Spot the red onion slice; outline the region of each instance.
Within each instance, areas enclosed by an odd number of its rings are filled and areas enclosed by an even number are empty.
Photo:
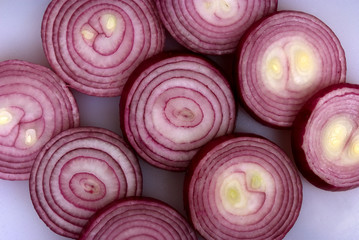
[[[241,43],[238,53],[238,83],[240,95],[251,113],[266,124],[273,126],[286,128],[291,127],[296,115],[307,99],[320,89],[332,84],[344,82],[346,75],[346,62],[344,50],[335,34],[321,21],[315,17],[306,13],[290,11],[283,11],[270,16],[254,26],[247,34]]]
[[[185,199],[188,212],[194,226],[205,239],[282,239],[294,224],[300,212],[302,200],[302,187],[301,180],[295,166],[284,152],[272,142],[257,136],[249,135],[229,135],[215,140],[203,147],[194,158],[185,180]]]
[[[33,204],[38,214],[48,227],[58,234],[72,238],[78,238],[80,232],[91,216],[98,210],[116,199],[132,196],[139,196],[142,191],[142,177],[138,161],[132,151],[119,136],[105,129],[89,127],[75,128],[63,132],[56,136],[48,142],[38,156],[31,173],[30,182],[30,193]]]
[[[92,217],[89,223],[82,232],[79,240],[88,240],[129,239],[151,239],[162,240],[177,239],[182,240],[189,239],[193,240],[197,239],[194,231],[183,217],[174,209],[165,203],[155,199],[144,197],[128,198],[116,201],[110,204],[103,209],[99,211],[96,215]]]
[[[100,96],[116,96],[121,94],[123,86],[131,72],[135,69],[137,65],[145,59],[161,51],[164,46],[164,31],[156,12],[153,0],[101,0],[97,1],[83,0],[53,0],[49,5],[44,15],[42,25],[42,37],[45,53],[53,69],[72,87],[86,94]]]
[[[293,151],[297,165],[303,174],[311,183],[320,188],[333,191],[350,189],[359,186],[359,175],[358,177],[359,166],[359,86],[346,83],[344,84],[338,84],[325,88],[308,101],[299,113],[295,121],[292,136]]]
[[[9,60],[0,63],[0,178],[10,180],[28,180],[32,165],[36,156],[46,142],[55,135],[62,131],[79,125],[79,115],[77,105],[73,96],[63,81],[54,73],[49,69],[42,66],[27,62],[18,60]]]
[[[236,112],[234,98],[228,83],[221,73],[209,62],[201,57],[189,54],[169,53],[159,55],[144,62],[130,78],[124,89],[120,105],[121,125],[122,131],[135,150],[142,158],[155,166],[168,170],[181,171],[185,169],[198,149],[213,138],[232,132],[234,128]]]
[[[158,11],[161,19],[169,33],[181,44],[192,51],[207,54],[221,55],[226,54],[233,53],[238,45],[239,40],[247,28],[256,21],[265,16],[276,11],[277,7],[277,0],[189,0],[185,1],[179,0],[157,0],[156,2]]]

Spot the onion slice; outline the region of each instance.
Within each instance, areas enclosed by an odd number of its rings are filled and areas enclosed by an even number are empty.
[[[132,151],[118,135],[102,128],[86,127],[68,129],[56,136],[48,142],[38,156],[32,170],[30,180],[30,195],[36,211],[45,224],[57,234],[72,238],[78,238],[80,232],[91,216],[98,210],[116,199],[132,196],[139,196],[142,191],[142,177],[138,161]]]
[[[295,121],[292,136],[292,147],[296,162],[304,177],[313,184],[318,187],[327,190],[335,191],[352,189],[359,186],[359,114],[359,86],[347,83],[330,86],[319,92],[307,102],[299,113]]]
[[[186,240],[193,240],[197,239],[194,231],[184,218],[175,210],[164,202],[154,199],[146,197],[136,197],[115,201],[107,206],[92,217],[89,223],[82,232],[79,240],[87,240],[130,239],[148,239],[167,240],[171,239]]]
[[[205,59],[197,55],[180,53],[163,53],[145,61],[134,73],[126,84],[120,103],[120,115],[122,132],[135,150],[144,160],[157,167],[169,170],[180,171],[185,170],[191,159],[200,147],[215,137],[231,133],[234,128],[236,111],[234,98],[227,81],[218,69]]]
[[[163,28],[157,15],[155,5],[152,0],[100,0],[96,1],[84,0],[52,0],[48,6],[43,18],[41,35],[45,52],[51,66],[71,87],[86,94],[98,96],[117,96],[121,94],[123,86],[131,72],[135,69],[137,65],[145,59],[163,50],[165,37]]]
[[[161,19],[169,33],[181,44],[192,51],[206,54],[221,55],[235,52],[235,50],[242,35],[254,22],[267,15],[276,11],[277,7],[277,0],[185,0],[156,0],[157,8]]]
[[[18,60],[7,60],[0,63],[0,178],[8,180],[26,180],[29,178],[32,165],[38,153],[47,141],[60,132],[69,128],[75,127],[79,125],[79,116],[77,104],[73,96],[63,81],[53,72],[48,68],[35,64]]]
[[[243,39],[238,49],[238,85],[240,94],[249,111],[262,122],[268,125],[283,128],[290,128],[298,112],[305,102],[317,91],[327,86],[345,81],[346,75],[346,63],[345,54],[339,40],[330,28],[317,18],[306,13],[293,11],[282,11],[264,19],[252,27]]]
[[[275,144],[261,137],[254,135],[228,135],[212,141],[201,149],[192,161],[185,179],[185,205],[195,229],[206,239],[282,239],[294,224],[300,212],[302,200],[302,186],[299,174],[294,164],[282,150]]]

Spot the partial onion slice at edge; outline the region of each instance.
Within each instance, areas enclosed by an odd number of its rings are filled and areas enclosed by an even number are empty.
[[[292,135],[292,147],[294,156],[299,169],[307,180],[318,187],[327,190],[335,191],[352,189],[359,186],[359,177],[357,173],[359,168],[359,86],[347,83],[331,85],[320,91],[309,100],[300,111],[294,123]]]
[[[81,233],[79,240],[89,240],[96,239],[100,240],[115,239],[156,239],[160,240],[173,239],[193,240],[197,239],[194,231],[184,218],[175,210],[164,202],[152,198],[144,197],[132,197],[113,202],[94,215]]]

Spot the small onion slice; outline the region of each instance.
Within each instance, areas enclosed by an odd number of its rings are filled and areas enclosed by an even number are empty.
[[[242,35],[254,22],[267,15],[276,11],[277,7],[277,0],[185,0],[156,0],[157,8],[164,25],[171,35],[181,44],[192,51],[207,54],[220,55],[232,53],[234,52]]]
[[[194,226],[205,239],[282,239],[294,224],[300,212],[302,200],[302,186],[299,174],[294,164],[282,150],[275,144],[261,137],[254,135],[228,135],[212,141],[201,149],[195,157],[186,176],[184,193],[189,215]]]
[[[266,124],[277,127],[286,128],[291,127],[295,117],[302,106],[316,91],[332,84],[344,82],[346,77],[346,63],[345,54],[339,40],[329,27],[315,17],[306,13],[291,11],[282,11],[264,19],[253,27],[246,35],[239,47],[238,54],[238,85],[240,94],[245,104],[253,115]]]
[[[116,199],[132,196],[139,196],[142,191],[142,177],[137,158],[132,151],[119,136],[105,129],[90,127],[68,129],[56,136],[48,142],[38,156],[33,167],[30,178],[30,193],[33,204],[39,216],[46,224],[51,229],[57,234],[72,238],[78,238],[80,232],[91,216],[98,210]]]
[[[331,85],[319,92],[307,102],[298,115],[294,123],[292,138],[293,151],[297,165],[304,177],[317,187],[327,190],[335,191],[352,189],[359,186],[359,86],[347,83]]]
[[[48,140],[49,140],[55,135],[62,131],[79,125],[79,116],[77,104],[73,96],[63,81],[53,72],[48,68],[35,64],[18,60],[8,60],[0,63],[0,178],[10,180],[26,180],[29,178],[32,165],[38,153]]]
[[[146,197],[133,197],[115,201],[107,206],[92,217],[89,223],[84,229],[80,236],[79,240],[96,240],[123,239],[145,239],[168,240],[172,239],[185,240],[193,240],[197,239],[194,231],[184,217],[171,207],[162,201]]]
[[[121,127],[123,133],[135,150],[143,159],[157,167],[169,170],[180,171],[185,170],[194,155],[200,147],[215,137],[231,133],[234,128],[236,111],[234,98],[228,83],[222,74],[218,71],[216,67],[206,60],[196,55],[179,53],[163,53],[152,58],[142,64],[130,78],[125,87],[120,103]]]
[[[152,0],[100,0],[96,1],[84,0],[53,0],[48,6],[43,18],[41,35],[45,52],[51,66],[70,86],[86,94],[98,96],[117,96],[121,94],[123,86],[131,72],[135,69],[137,65],[145,59],[163,50],[165,37],[163,28],[157,15],[155,5]]]

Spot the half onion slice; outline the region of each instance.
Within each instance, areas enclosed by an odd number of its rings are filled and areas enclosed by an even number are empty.
[[[48,6],[43,18],[41,35],[45,52],[51,66],[70,86],[86,94],[100,96],[116,96],[121,94],[123,86],[131,72],[135,69],[137,65],[145,59],[163,50],[165,37],[163,28],[157,15],[155,5],[152,0],[100,0],[96,1],[84,0],[53,0]]]
[[[171,239],[186,240],[193,240],[197,239],[194,231],[184,218],[175,210],[167,204],[155,199],[144,197],[140,198],[129,198],[116,201],[110,204],[93,216],[89,223],[84,229],[79,239],[80,240],[87,240],[130,239],[146,239],[167,240]]]
[[[218,55],[233,53],[238,45],[239,40],[243,34],[254,22],[267,15],[276,11],[277,7],[277,0],[185,0],[157,0],[157,6],[161,19],[169,33],[182,45],[195,52]]]
[[[121,98],[120,109],[122,131],[137,153],[145,160],[157,167],[169,170],[180,171],[185,170],[194,155],[200,147],[215,137],[231,133],[234,128],[236,112],[234,97],[227,81],[215,66],[201,57],[192,54],[170,53],[163,53],[143,63],[130,78],[125,87],[124,92]]]
[[[282,239],[294,224],[300,212],[302,200],[302,186],[299,174],[294,164],[282,150],[273,143],[263,138],[253,135],[229,135],[214,140],[202,148],[194,158],[186,177],[184,195],[188,212],[194,226],[205,239]]]
[[[326,190],[346,190],[359,186],[359,177],[358,173],[359,169],[359,86],[347,83],[334,85],[324,89],[311,98],[299,113],[294,123],[292,138],[293,151],[298,168],[309,181],[316,186]]]
[[[0,63],[0,178],[10,180],[26,180],[29,178],[32,165],[38,153],[47,141],[60,132],[69,128],[75,127],[79,125],[79,115],[77,105],[73,96],[63,81],[53,72],[49,69],[42,66],[27,62],[18,60],[9,60]]]
[[[339,40],[329,27],[315,17],[306,13],[291,11],[281,11],[263,20],[254,26],[246,35],[239,47],[238,56],[238,81],[239,91],[243,101],[253,115],[266,124],[277,127],[287,128],[291,127],[295,117],[302,106],[315,92],[327,86],[345,81],[346,75],[346,63],[345,54]]]
[[[80,232],[91,216],[98,210],[114,200],[130,196],[139,196],[142,191],[142,177],[138,161],[133,153],[119,136],[105,129],[88,127],[70,129],[61,133],[48,142],[38,156],[31,173],[30,182],[30,193],[33,204],[38,214],[48,227],[58,234],[72,238],[78,238]]]

